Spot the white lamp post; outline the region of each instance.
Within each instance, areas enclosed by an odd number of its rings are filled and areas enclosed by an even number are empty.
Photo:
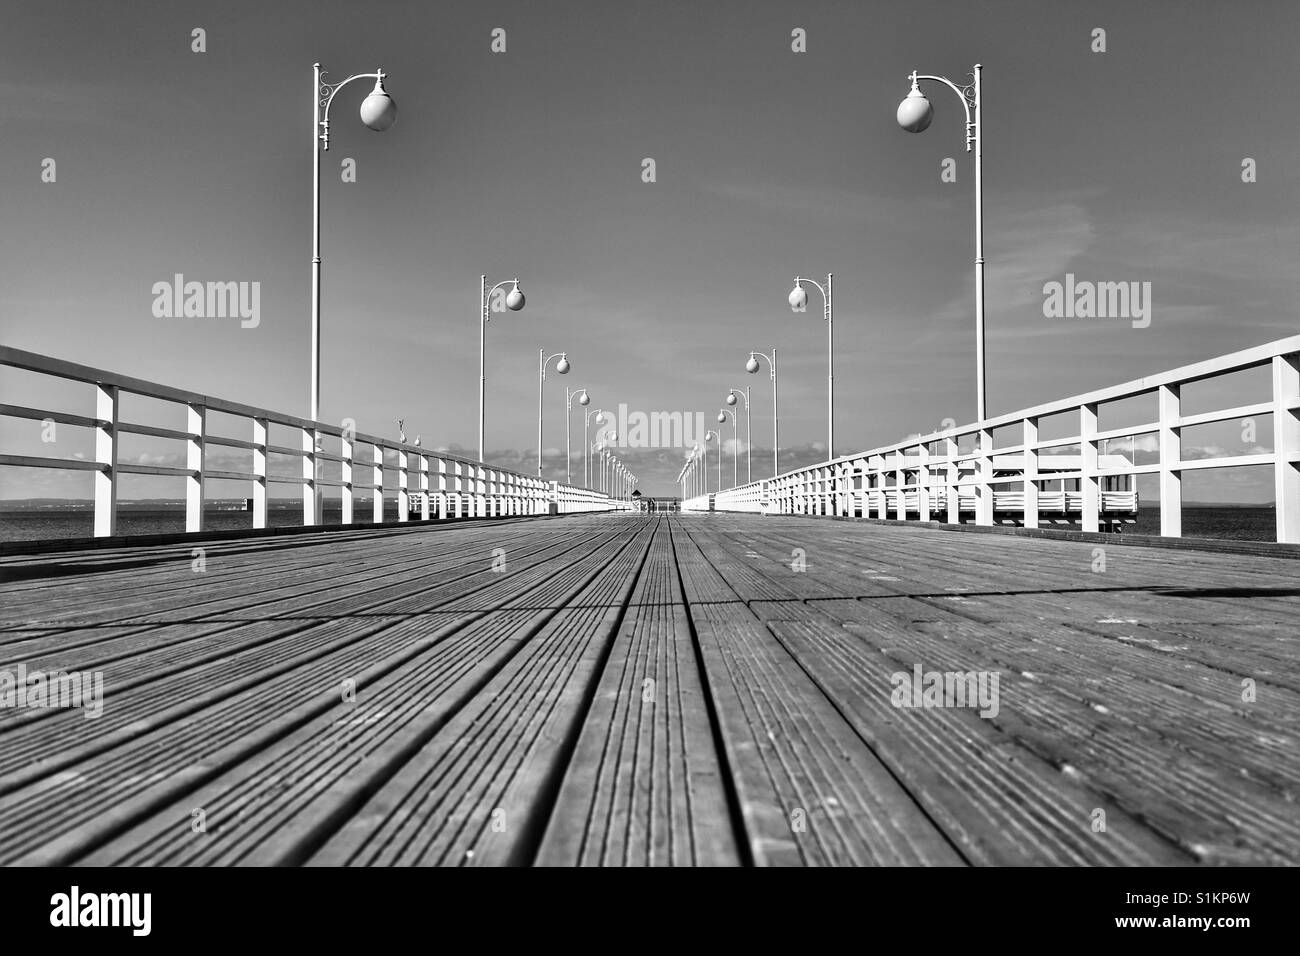
[[[734,411],[729,409],[721,409],[716,420],[721,424],[725,424],[729,414],[733,425],[733,488],[738,487],[738,420]],[[719,454],[721,455],[721,439]]]
[[[616,432],[609,432],[605,438],[592,444],[589,450],[589,454],[600,453],[593,464],[594,468],[598,468],[596,486],[594,490],[607,491],[607,486],[605,480],[605,468],[608,458],[613,453],[608,451],[607,443],[618,440]]]
[[[603,425],[605,421],[602,408],[586,411],[584,422],[584,487],[591,489],[590,460],[593,445],[590,441],[589,430],[590,423],[594,414],[597,425]]]
[[[363,101],[360,110],[361,121],[370,129],[381,132],[391,127],[396,120],[396,105],[382,84],[386,74],[381,69],[373,73],[355,74],[337,84],[331,84],[318,63],[314,63],[313,185],[313,221],[311,369],[311,421],[319,421],[321,336],[320,319],[321,264],[320,233],[320,153],[329,149],[330,141],[329,109],[335,97],[344,86],[358,79],[375,79],[375,86]]]
[[[570,437],[571,415],[574,397],[578,398],[579,406],[588,406],[590,399],[586,389],[572,389],[566,385],[566,483],[572,486],[571,463],[571,441]]]
[[[760,367],[758,359],[760,356],[768,362],[772,384],[773,396],[773,477],[779,475],[779,461],[778,457],[779,439],[779,427],[777,365],[777,350],[774,348],[770,356],[760,352],[751,352],[750,357],[746,364],[746,371],[751,374],[757,373]]]
[[[505,298],[505,307],[512,311],[519,311],[525,306],[525,297],[519,287],[519,279],[507,280],[497,283],[490,288],[487,285],[487,276],[482,274],[480,292],[480,368],[478,438],[478,459],[481,463],[484,459],[485,384],[485,342],[486,326],[490,319],[489,303],[492,295],[503,286],[513,283],[513,287]]]
[[[825,287],[811,279],[804,280],[797,275],[795,285],[788,298],[792,311],[797,313],[806,312],[808,296],[802,285],[803,281],[808,281],[822,293],[828,338],[828,460],[834,460],[834,374],[833,337],[833,274],[828,273]]]
[[[556,353],[549,356],[545,355],[544,349],[539,349],[538,411],[538,433],[537,474],[540,479],[543,475],[542,464],[543,420],[543,387],[546,376],[546,368],[552,359],[558,359],[555,370],[560,374],[567,374],[571,367],[567,357],[567,353]]]
[[[747,483],[752,483],[752,417],[750,409],[750,389],[747,385],[743,391],[738,388],[729,388],[725,401],[729,406],[736,406],[739,395],[744,397],[747,425]]]
[[[920,133],[928,128],[933,119],[933,106],[919,89],[918,80],[941,82],[954,91],[961,100],[966,116],[966,152],[974,152],[975,226],[976,238],[975,269],[977,374],[977,415],[980,422],[986,419],[985,356],[984,264],[982,218],[982,147],[981,64],[975,64],[970,85],[960,86],[941,76],[910,74],[911,89],[897,109],[897,121],[902,128],[910,132]]]
[[[722,456],[721,437],[720,432],[712,430],[708,430],[704,436],[704,441],[705,469],[707,472],[707,443],[711,440],[716,440],[719,446],[718,450],[717,475],[717,491],[721,492],[721,462]],[[707,493],[707,484],[706,486],[706,495]]]

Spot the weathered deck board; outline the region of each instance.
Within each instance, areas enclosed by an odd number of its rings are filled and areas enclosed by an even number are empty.
[[[621,629],[610,654],[560,792],[537,860],[544,865],[733,865],[741,861],[729,810],[667,521],[657,531]]]
[[[285,538],[204,542],[201,573],[188,543],[0,558],[0,669],[103,671],[104,715],[93,721],[74,709],[0,709],[0,862],[36,864],[664,865],[1284,863],[1300,858],[1300,613],[1300,565],[1283,557],[1180,549],[1107,547],[1102,571],[1091,543],[797,518],[711,515],[571,517],[387,528]],[[968,708],[901,709],[891,704],[891,676],[920,664],[924,670],[997,672],[1001,699],[996,717]]]

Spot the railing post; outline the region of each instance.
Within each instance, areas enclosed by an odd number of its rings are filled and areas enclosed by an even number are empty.
[[[1080,406],[1080,438],[1082,506],[1081,527],[1084,532],[1095,532],[1099,530],[1099,520],[1101,499],[1100,490],[1100,480],[1097,475],[1098,465],[1097,417],[1098,406],[1094,403]]]
[[[422,520],[426,521],[430,520],[430,478],[428,455],[420,454],[419,486],[421,494],[421,512]]]
[[[861,517],[866,518],[871,518],[875,516],[876,510],[876,480],[871,458],[862,459],[861,470]]]
[[[397,494],[398,522],[407,522],[409,515],[409,479],[408,456],[404,448],[398,448],[398,489]]]
[[[977,491],[977,524],[989,526],[994,525],[994,511],[993,486],[990,482],[993,476],[992,431],[987,428],[981,427],[978,433],[979,447],[978,465],[979,469],[979,483]]]
[[[1275,356],[1272,362],[1273,396],[1273,437],[1276,528],[1276,540],[1280,543],[1300,543],[1300,406],[1300,352]]]
[[[465,502],[464,473],[463,463],[459,461],[454,462],[453,477],[453,482],[457,499],[456,497],[455,517],[460,518],[464,517]]]
[[[1162,536],[1181,536],[1182,482],[1181,467],[1181,405],[1180,384],[1159,386],[1159,439],[1160,519]]]
[[[917,483],[918,516],[920,521],[930,522],[930,492],[929,443],[922,441],[919,447]]]
[[[96,462],[99,466],[95,474],[94,536],[107,537],[116,534],[118,482],[117,460],[118,444],[119,394],[116,386],[96,384],[96,418],[104,422],[96,430]]]
[[[946,524],[960,524],[960,490],[956,483],[960,480],[960,465],[954,460],[959,452],[959,440],[954,436],[944,437],[945,479]]]
[[[1039,454],[1037,446],[1039,431],[1039,421],[1037,417],[1025,418],[1022,424],[1023,462],[1023,497],[1024,505],[1022,526],[1026,528],[1037,528],[1039,524],[1038,488],[1037,481],[1039,462]]]
[[[190,474],[186,477],[186,532],[196,532],[204,530],[204,518],[203,509],[205,486],[206,410],[203,404],[187,403],[187,429],[189,436],[187,442],[186,467]]]
[[[314,427],[301,427],[302,469],[303,520],[304,526],[314,526],[317,522],[317,513],[316,498],[319,493],[317,478],[316,436]]]
[[[895,520],[906,521],[906,479],[905,466],[906,458],[904,449],[896,449],[894,453],[894,478],[896,494],[895,511]]]
[[[340,488],[341,506],[341,525],[348,526],[352,524],[354,516],[354,442],[346,429],[341,436],[340,447],[342,460],[341,465],[341,484]]]
[[[439,501],[439,509],[438,516],[439,520],[446,520],[448,515],[447,508],[447,494],[448,490],[447,477],[447,461],[440,457],[437,458],[438,474],[438,489],[441,494]]]
[[[384,448],[376,441],[372,446],[372,479],[373,483],[372,522],[377,525],[383,523],[384,517],[383,477],[384,471]]]
[[[267,470],[268,458],[267,449],[269,430],[268,419],[255,417],[252,419],[253,429],[253,526],[254,530],[267,528],[268,510],[268,487]]]

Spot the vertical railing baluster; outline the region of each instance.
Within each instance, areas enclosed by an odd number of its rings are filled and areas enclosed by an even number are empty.
[[[1300,543],[1300,406],[1300,353],[1274,356],[1272,363],[1273,438],[1276,540],[1281,543]]]
[[[408,499],[409,489],[409,479],[408,456],[404,448],[399,448],[397,452],[398,480],[397,502],[398,508],[398,522],[407,522],[409,514],[409,503]]]
[[[866,516],[878,519],[885,517],[884,507],[885,509],[883,488],[884,480],[881,471],[881,457],[877,455],[871,455],[866,460],[867,474],[866,483],[869,490]]]
[[[430,521],[430,472],[428,455],[420,454],[419,483],[421,498],[421,513],[422,521]]]
[[[1023,461],[1023,495],[1024,505],[1022,526],[1026,528],[1037,528],[1039,524],[1038,480],[1039,456],[1037,446],[1039,431],[1037,417],[1030,417],[1023,420],[1022,425]]]
[[[1094,403],[1080,405],[1080,450],[1082,505],[1081,529],[1086,532],[1097,532],[1099,528],[1101,498],[1100,491],[1100,480],[1096,474],[1099,462],[1097,434],[1098,416],[1098,406]]]
[[[437,457],[438,473],[438,489],[440,493],[439,506],[439,520],[446,520],[448,516],[447,501],[448,486],[447,471],[447,463],[445,458]]]
[[[354,447],[355,443],[350,432],[345,430],[341,437],[341,485],[340,489],[341,505],[341,525],[348,526],[353,523],[354,513],[354,472],[355,456]]]
[[[906,461],[904,449],[897,449],[893,452],[894,466],[894,480],[896,496],[894,519],[901,521],[906,520],[906,478],[905,467]]]
[[[252,417],[253,430],[252,434],[253,494],[253,529],[263,529],[267,527],[268,517],[268,454],[267,450],[269,431],[269,420],[263,417]]]
[[[920,521],[930,521],[930,481],[929,458],[929,443],[924,441],[919,444],[919,450],[917,474],[917,493],[918,517]]]
[[[317,481],[316,437],[314,428],[310,427],[300,427],[301,442],[303,522],[304,526],[311,526],[317,523],[316,497],[319,492]]]
[[[1159,464],[1160,486],[1160,520],[1162,536],[1181,536],[1182,485],[1181,456],[1181,396],[1179,384],[1159,386]]]
[[[378,440],[372,443],[372,477],[373,487],[372,510],[372,522],[377,525],[384,522],[384,508],[385,504],[383,483],[384,479],[384,448]]]
[[[186,443],[186,468],[189,473],[186,478],[186,522],[185,527],[187,532],[198,532],[204,529],[204,511],[206,452],[206,407],[199,403],[187,403],[187,430],[189,437]]]
[[[958,485],[960,478],[960,464],[954,460],[959,452],[959,440],[954,434],[944,438],[945,477],[946,523],[953,524],[960,524],[960,489]]]
[[[982,426],[978,432],[979,450],[978,466],[979,482],[977,498],[977,524],[991,526],[994,522],[994,509],[993,486],[990,482],[993,477],[992,430]]]
[[[117,465],[118,449],[119,395],[117,386],[96,384],[96,417],[101,423],[96,429],[95,451],[98,468],[95,473],[94,535],[99,538],[116,535],[117,519],[118,475]]]

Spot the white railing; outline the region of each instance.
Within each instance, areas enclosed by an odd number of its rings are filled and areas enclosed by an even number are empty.
[[[595,510],[632,511],[634,506],[631,501],[623,499],[612,499],[603,493],[589,489],[556,482],[553,486],[553,497],[559,513],[589,512]]]
[[[95,434],[94,460],[0,453],[0,465],[94,472],[94,536],[103,537],[116,534],[120,480],[123,475],[175,476],[185,480],[185,531],[204,531],[205,485],[210,480],[247,481],[252,487],[252,528],[267,528],[270,484],[298,484],[301,488],[303,525],[321,524],[324,488],[339,487],[342,525],[353,525],[355,491],[372,492],[372,523],[383,523],[386,491],[396,496],[398,522],[406,522],[415,514],[424,520],[626,510],[630,503],[583,489],[332,425],[174,388],[7,347],[0,347],[0,365],[95,387],[95,411],[90,416],[25,406],[0,404],[0,416],[91,428]],[[122,462],[119,458],[119,438],[127,433],[186,442],[185,467]],[[122,395],[135,395],[184,406],[188,425],[183,431],[124,421],[120,414]],[[252,451],[252,466],[249,472],[209,468],[208,449],[214,447]],[[208,415],[214,412],[243,420],[247,439],[214,434],[208,430]],[[267,467],[271,456],[296,458],[302,465],[297,475],[273,474]],[[298,447],[272,444],[268,436],[275,425],[296,431]],[[322,465],[328,461],[339,464],[340,478],[324,478]],[[395,463],[397,486],[384,485],[384,470]],[[325,437],[339,440],[339,454],[326,452],[321,445]]]
[[[784,514],[839,515],[959,523],[964,515],[983,526],[1005,521],[1032,528],[1052,519],[1077,519],[1085,532],[1133,519],[1137,509],[1136,476],[1156,475],[1159,481],[1160,534],[1181,536],[1182,480],[1185,471],[1258,465],[1273,469],[1277,542],[1300,543],[1300,339],[1298,335],[1126,383],[797,469],[772,478],[683,501],[683,511],[723,510]],[[1271,415],[1271,450],[1248,454],[1182,458],[1182,433],[1184,428]],[[1183,416],[1182,387],[1263,366],[1271,371],[1271,393],[1268,401]],[[1155,395],[1158,413],[1155,421],[1099,431],[1099,408],[1115,403]],[[1154,461],[1137,464],[1137,455],[1102,454],[1108,443],[1136,440],[1151,435]],[[1039,420],[1066,414],[1078,423],[1074,434],[1040,441]],[[994,447],[994,431],[1010,427],[1017,439],[1007,447]],[[973,439],[971,451],[958,451],[965,436]],[[1073,446],[1079,453],[1065,456],[1056,452]]]

